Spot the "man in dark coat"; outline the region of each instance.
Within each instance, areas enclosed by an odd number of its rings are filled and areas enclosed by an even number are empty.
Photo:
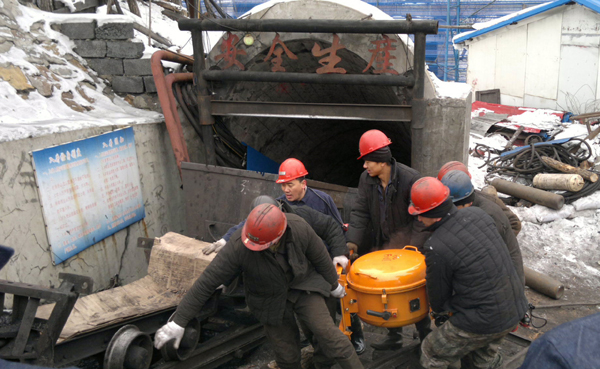
[[[485,198],[493,202],[500,207],[504,215],[507,217],[515,237],[518,235],[522,228],[521,222],[517,215],[509,209],[503,201],[497,196],[497,192],[493,186],[484,186],[483,190],[475,190],[476,196]],[[453,170],[458,170],[467,174],[471,179],[471,175],[466,165],[458,161],[451,161],[444,164],[440,169],[436,178],[441,181],[444,176],[449,172]]]
[[[450,195],[455,206],[459,209],[472,206],[480,208],[493,219],[497,229],[507,247],[513,263],[521,281],[525,286],[525,279],[523,263],[521,251],[516,237],[512,229],[509,221],[502,209],[494,202],[489,200],[487,196],[475,191],[474,187],[468,175],[460,170],[453,170],[444,175],[441,182],[450,189]]]
[[[546,333],[534,341],[530,346],[524,361],[520,369],[595,369],[600,368],[600,326],[600,313],[596,313],[586,317],[562,324]]]
[[[443,368],[460,359],[463,368],[479,368],[493,369],[501,367],[502,359],[498,352],[499,345],[504,336],[514,329],[527,311],[528,305],[524,292],[524,287],[512,262],[509,254],[492,218],[479,208],[471,207],[459,210],[453,205],[449,189],[436,178],[425,177],[414,183],[411,192],[410,213],[418,216],[432,234],[423,247],[427,267],[426,271],[427,293],[432,312],[439,316],[448,316],[448,320],[426,337],[421,346],[421,365],[426,368]]]
[[[421,231],[424,225],[418,223],[407,211],[410,198],[410,189],[413,183],[421,177],[417,171],[396,161],[392,156],[389,146],[392,142],[384,133],[378,130],[370,130],[363,134],[359,143],[359,150],[361,155],[358,159],[363,159],[365,171],[361,175],[358,188],[358,198],[352,209],[349,228],[346,234],[349,249],[353,251],[355,256],[377,250],[389,248],[401,248],[407,245],[420,247],[429,234]],[[370,344],[373,348],[382,350],[402,348],[402,328],[388,328],[388,336],[381,342]],[[430,318],[426,318],[416,325],[422,339],[429,332]],[[366,248],[364,244],[366,239],[373,239],[374,243]],[[351,328],[354,334],[355,327],[360,329],[360,325],[354,324]]]
[[[198,279],[180,303],[171,321],[156,332],[155,345],[158,349],[173,338],[177,347],[183,335],[184,328],[203,306],[218,286],[227,283],[240,274],[244,276],[246,301],[251,312],[264,324],[267,337],[275,352],[278,366],[283,369],[300,369],[300,342],[296,317],[307,326],[318,341],[325,357],[334,359],[343,368],[363,368],[349,340],[335,325],[328,313],[324,299],[331,295],[340,299],[345,293],[344,288],[337,282],[338,276],[324,245],[308,224],[295,214],[283,214],[275,205],[263,204],[253,209],[242,229],[236,232]]]

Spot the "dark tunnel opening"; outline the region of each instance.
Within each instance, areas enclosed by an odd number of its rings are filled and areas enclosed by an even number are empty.
[[[308,178],[316,180],[345,186],[356,187],[362,170],[363,160],[357,160],[359,155],[358,146],[360,136],[369,129],[381,129],[392,141],[391,150],[396,160],[407,165],[411,164],[411,144],[410,123],[346,120],[252,117],[223,117],[223,121],[238,140],[246,143],[273,160],[279,163],[292,156],[304,162],[309,174]],[[230,83],[215,83],[211,86],[218,100],[287,102],[397,105],[410,102],[410,92],[405,88],[381,86],[341,85],[290,83],[232,82]],[[282,66],[289,72],[313,73],[321,66],[318,59],[310,53],[316,41],[303,39],[286,42],[286,46],[297,56],[299,60],[290,60],[284,56]],[[362,74],[368,63],[360,57],[347,49],[342,49],[337,52],[342,60],[335,66],[343,68],[350,74]],[[272,65],[270,61],[263,61],[269,52],[267,48],[246,64],[246,70],[270,72]],[[330,47],[330,43],[318,42],[322,48]],[[366,73],[372,73],[373,67]]]

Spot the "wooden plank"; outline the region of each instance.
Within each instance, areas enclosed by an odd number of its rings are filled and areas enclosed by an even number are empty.
[[[185,293],[214,257],[215,253],[209,256],[203,254],[202,249],[209,244],[174,233],[169,233],[164,236],[156,239],[151,255],[149,269],[149,275],[139,280],[123,286],[85,296],[78,299],[61,333],[59,342],[75,336],[129,319],[174,307],[178,305]],[[54,305],[50,304],[39,307],[37,317],[47,320]]]

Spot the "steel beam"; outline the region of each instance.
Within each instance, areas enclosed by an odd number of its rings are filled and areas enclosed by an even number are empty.
[[[212,110],[212,115],[227,116],[244,116],[286,118],[319,119],[342,120],[356,120],[402,122],[408,122],[412,120],[411,106],[401,105],[369,105],[347,104],[326,104],[267,102],[225,101],[220,101],[216,100],[211,102]]]
[[[300,73],[284,72],[286,73],[266,72],[240,71],[207,70],[202,72],[202,79],[209,81],[239,81],[262,82],[291,83],[337,84],[344,85],[368,85],[391,86],[402,86],[413,87],[415,84],[415,79],[411,72],[408,76],[381,75],[359,74],[330,74]]]
[[[377,20],[359,21],[355,20],[295,19],[215,19],[208,20],[189,19],[178,20],[179,30],[184,30],[248,32],[285,32],[308,33],[339,33],[362,34],[412,34],[416,33],[433,34],[438,34],[438,21],[432,20],[414,20],[410,21],[400,20]]]

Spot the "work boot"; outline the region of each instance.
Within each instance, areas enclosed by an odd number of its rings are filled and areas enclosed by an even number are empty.
[[[403,344],[402,343],[402,327],[398,328],[388,328],[388,333],[385,339],[380,342],[372,343],[370,346],[377,350],[394,350],[402,348]]]
[[[360,355],[364,353],[366,349],[366,343],[365,345],[364,335],[362,327],[362,323],[360,319],[356,313],[352,313],[351,316],[351,328],[350,326],[352,332],[351,337],[351,342],[355,350],[357,355]]]
[[[336,360],[339,365],[342,369],[364,369],[364,367],[362,363],[356,354],[353,354],[350,358],[344,359],[338,359]]]

